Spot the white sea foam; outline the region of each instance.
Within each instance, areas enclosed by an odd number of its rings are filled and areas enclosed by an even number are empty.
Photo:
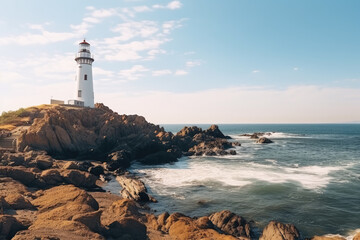
[[[149,185],[153,186],[157,189],[165,187],[178,187],[198,185],[208,185],[212,182],[216,182],[229,186],[242,187],[258,181],[273,183],[284,183],[289,182],[296,183],[307,189],[315,190],[319,190],[325,187],[331,182],[336,180],[333,173],[337,171],[343,170],[348,166],[317,166],[293,167],[261,164],[252,162],[240,161],[236,163],[228,163],[206,160],[190,159],[168,167],[169,168],[153,168],[137,169],[138,172],[146,175],[145,181],[148,181]]]

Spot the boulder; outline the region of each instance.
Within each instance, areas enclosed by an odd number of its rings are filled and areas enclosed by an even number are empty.
[[[61,172],[57,169],[47,169],[49,170],[45,170],[41,173],[40,178],[48,185],[52,185],[54,186],[59,185],[64,182],[64,180],[60,173]]]
[[[217,138],[221,138],[225,139],[227,138],[219,129],[217,125],[211,125],[211,127],[205,131],[205,135],[206,134],[213,137]]]
[[[209,216],[210,221],[218,228],[224,233],[232,235],[236,237],[243,237],[250,238],[251,234],[251,231],[249,223],[243,218],[227,210],[222,211],[214,213]]]
[[[156,200],[150,196],[147,192],[145,185],[142,181],[137,179],[124,176],[117,176],[116,179],[119,182],[123,189],[121,191],[121,195],[125,198],[130,199],[141,202],[146,202],[150,201],[155,202]]]
[[[129,151],[124,150],[120,150],[112,153],[108,155],[108,160],[106,164],[106,168],[110,171],[113,171],[119,168],[125,169],[129,167],[130,167],[131,157],[131,155]]]
[[[82,205],[84,204],[89,206],[95,211],[99,209],[98,204],[94,198],[85,191],[76,187],[72,185],[64,185],[60,186],[54,187],[43,192],[41,196],[32,201],[32,204],[38,208],[39,212],[43,212],[65,205],[69,203],[75,204],[77,203]],[[73,213],[74,215],[77,213]]]
[[[175,162],[177,161],[177,157],[171,152],[163,151],[158,151],[160,152],[155,152],[157,153],[150,154],[143,158],[138,160],[140,162],[143,164],[150,165],[155,165],[168,163]]]
[[[51,168],[53,164],[53,158],[47,155],[38,155],[35,159],[36,164],[38,168],[43,170]]]
[[[97,177],[101,175],[102,174],[104,174],[104,170],[102,166],[98,165],[97,166],[93,166],[88,169],[89,173],[95,175],[93,176],[97,176]]]
[[[3,239],[12,239],[12,238],[18,231],[26,229],[26,227],[19,222],[15,217],[7,215],[0,215],[0,238]]]
[[[64,169],[77,169],[78,171],[79,167],[76,163],[76,162],[73,161],[69,161],[65,163],[62,167]]]
[[[104,240],[106,239],[102,236],[89,230],[86,226],[81,223],[76,221],[63,220],[59,220],[55,221],[53,220],[49,220],[41,225],[37,224],[33,225],[27,230],[17,232],[17,233],[12,240],[25,240],[44,239],[59,240],[66,239],[86,240],[90,239],[95,240]]]
[[[89,188],[97,186],[96,185],[96,183],[97,177],[87,172],[85,172],[77,170],[69,169],[71,170],[62,170],[60,173],[66,183],[76,185],[74,186],[81,187]]]
[[[120,200],[114,201],[110,206],[105,209],[101,216],[101,223],[104,225],[108,225],[115,221],[122,220],[120,219],[131,217],[135,219],[139,219],[144,216],[139,211],[140,208],[135,201],[127,199],[122,199]]]
[[[199,133],[202,133],[203,132],[202,129],[195,126],[191,127],[185,127],[179,131],[176,135],[177,136],[181,137],[185,137],[187,136],[192,138],[194,136]]]
[[[8,166],[0,166],[0,176],[5,177],[9,177],[22,183],[28,186],[31,186],[38,175],[32,168],[26,168],[22,166],[16,166],[12,167]]]
[[[294,240],[301,239],[300,234],[297,228],[292,224],[286,224],[275,221],[271,221],[264,229],[261,236],[260,236],[259,240]]]
[[[265,144],[269,143],[273,143],[273,141],[265,137],[263,137],[259,138],[256,142],[256,143]]]
[[[23,197],[24,196],[18,193],[12,193],[14,194],[9,194],[5,197],[5,201],[8,203],[11,208],[16,210],[21,209],[34,209],[34,206],[32,205],[30,201]]]
[[[353,240],[360,240],[360,232],[359,232],[354,236]]]
[[[100,232],[102,231],[102,227],[100,221],[100,217],[102,212],[103,211],[99,210],[94,212],[89,212],[77,214],[72,217],[72,220],[75,221],[79,222],[83,224],[88,227],[91,231],[96,232]]]
[[[311,240],[345,240],[347,239],[340,235],[336,235],[330,234],[332,235],[316,236],[312,237]]]
[[[108,225],[108,235],[112,237],[112,238],[121,239],[143,240],[144,240],[148,239],[147,234],[147,230],[146,226],[142,223],[132,218],[124,218],[117,221],[115,221]]]

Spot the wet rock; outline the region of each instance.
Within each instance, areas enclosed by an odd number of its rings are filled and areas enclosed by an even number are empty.
[[[98,165],[96,166],[90,167],[88,170],[90,174],[92,174],[96,176],[100,176],[100,175],[104,174],[104,170],[102,166]]]
[[[251,232],[249,223],[243,218],[227,210],[223,210],[225,211],[218,212],[210,215],[209,218],[213,224],[225,233],[232,235],[236,237],[243,237],[250,238]]]
[[[205,135],[206,134],[215,138],[221,138],[225,139],[227,138],[219,129],[217,125],[211,125],[211,127],[205,131]]]
[[[177,161],[177,157],[172,153],[170,152],[160,151],[146,156],[144,158],[137,160],[143,164],[150,165],[156,165],[160,164],[169,163]]]
[[[155,202],[157,201],[149,195],[148,196],[147,190],[144,183],[140,180],[137,179],[124,176],[117,176],[116,179],[119,182],[123,189],[121,191],[121,195],[125,198],[130,199],[141,202],[146,202],[150,201]]]
[[[292,224],[286,224],[275,221],[271,221],[264,229],[261,236],[260,236],[259,240],[295,240],[300,239],[300,234],[296,227]]]
[[[120,168],[125,169],[129,167],[130,167],[131,159],[131,155],[129,151],[124,150],[120,150],[112,153],[108,155],[108,160],[106,163],[106,169],[110,170],[108,171],[113,171]]]
[[[256,143],[265,144],[269,143],[273,143],[273,141],[265,137],[263,137],[259,138],[256,142]]]

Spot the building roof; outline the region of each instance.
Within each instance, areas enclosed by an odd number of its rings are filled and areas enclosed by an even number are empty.
[[[79,44],[84,44],[91,45],[89,43],[85,41],[85,39]]]

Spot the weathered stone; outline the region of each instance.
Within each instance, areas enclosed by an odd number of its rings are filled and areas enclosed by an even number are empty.
[[[260,236],[259,240],[295,240],[300,239],[300,234],[296,227],[292,224],[285,224],[275,221],[271,221],[264,229],[261,236]]]
[[[147,230],[146,226],[138,221],[132,218],[124,218],[120,220],[112,222],[108,227],[109,228],[108,233],[111,237],[121,239],[145,240],[148,239],[146,234]]]
[[[226,210],[212,214],[209,218],[213,224],[225,233],[238,237],[243,237],[250,238],[251,232],[249,223],[243,218],[227,210]]]
[[[16,193],[12,193],[14,194],[9,194],[5,197],[5,201],[10,205],[10,207],[16,210],[21,209],[34,209],[34,207],[31,203],[30,201],[25,198],[20,194]]]
[[[262,144],[267,143],[273,143],[273,141],[265,137],[262,137],[260,138],[255,142],[258,143]]]
[[[121,191],[121,195],[125,198],[143,202],[152,201],[157,201],[149,195],[148,196],[147,190],[144,183],[140,180],[133,178],[122,176],[117,176],[116,179],[119,182],[123,189]]]

